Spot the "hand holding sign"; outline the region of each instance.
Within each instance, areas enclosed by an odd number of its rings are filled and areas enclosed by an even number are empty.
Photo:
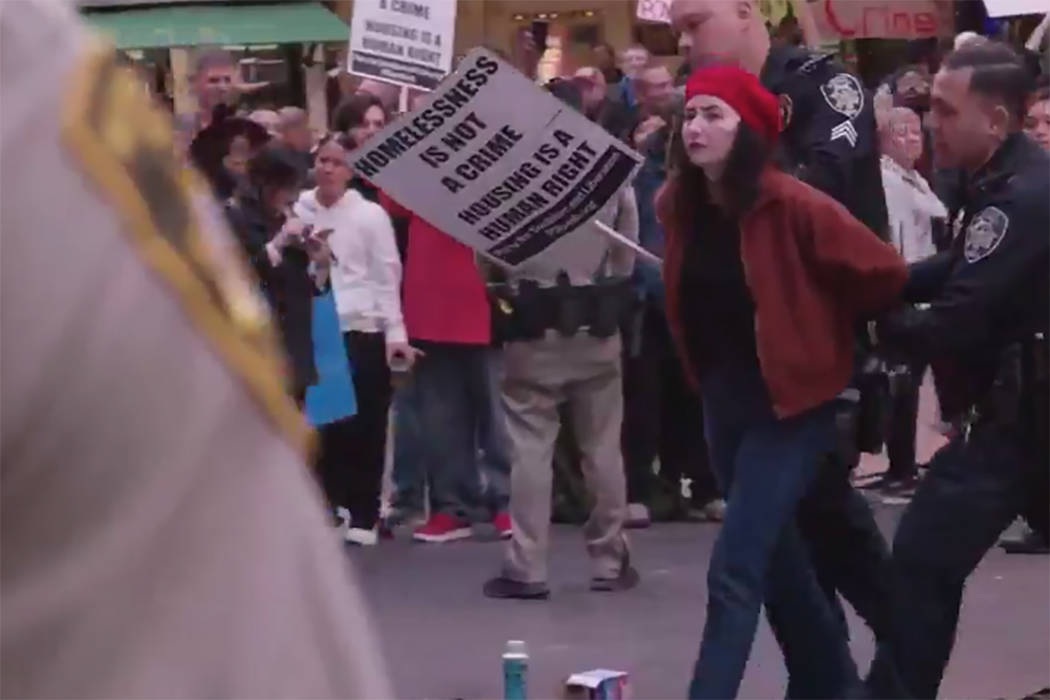
[[[458,70],[421,101],[416,110],[398,119],[349,156],[353,170],[440,230],[503,265],[513,268],[540,254],[554,242],[587,224],[601,207],[629,182],[642,158],[601,128],[536,85],[493,53],[479,47],[465,56]]]

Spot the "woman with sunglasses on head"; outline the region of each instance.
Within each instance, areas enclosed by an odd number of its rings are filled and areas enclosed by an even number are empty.
[[[760,608],[765,604],[789,672],[788,697],[842,697],[858,681],[844,629],[817,582],[795,520],[797,506],[812,484],[823,456],[835,451],[837,398],[852,377],[855,322],[895,304],[908,275],[899,255],[831,198],[769,164],[780,130],[778,102],[752,75],[732,66],[700,68],[687,81],[680,160],[657,204],[668,235],[665,268],[668,319],[688,375],[699,387],[712,466],[729,506],[714,548],[708,571],[708,607],[702,643],[689,692],[691,698],[736,696],[757,627]]]

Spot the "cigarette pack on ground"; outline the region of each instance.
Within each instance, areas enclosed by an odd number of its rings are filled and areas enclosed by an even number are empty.
[[[605,669],[598,669],[574,674],[566,680],[566,697],[572,700],[630,700],[631,696],[629,674],[625,672]]]

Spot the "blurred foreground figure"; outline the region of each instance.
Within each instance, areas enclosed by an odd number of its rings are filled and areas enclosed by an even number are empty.
[[[5,8],[0,24],[2,206],[2,497],[0,672],[3,697],[391,697],[354,581],[323,516],[319,496],[301,457],[309,436],[294,406],[282,391],[271,329],[208,195],[192,193],[173,160],[169,122],[145,103],[139,88],[115,67],[112,51],[93,43],[70,10],[49,0],[25,0]]]

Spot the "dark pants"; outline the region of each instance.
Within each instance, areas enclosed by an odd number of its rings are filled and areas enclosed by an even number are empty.
[[[340,452],[345,455],[347,472],[345,504],[351,515],[353,528],[372,529],[378,521],[380,491],[385,458],[389,406],[392,392],[390,371],[387,364],[385,339],[383,333],[365,333],[353,331],[344,334],[344,342],[353,372],[353,377],[357,406],[357,412],[340,436]]]
[[[845,598],[878,639],[885,629],[889,600],[889,552],[886,542],[878,528],[869,503],[850,483],[850,473],[853,465],[845,464],[837,457],[828,457],[822,460],[819,473],[799,509],[798,524],[809,547],[818,579],[832,606],[844,623],[845,617],[838,596]]]
[[[322,481],[323,490],[332,509],[339,507],[346,507],[353,458],[350,437],[354,432],[353,423],[354,417],[344,419],[318,426],[318,451],[316,459],[316,467]]]
[[[777,420],[772,413],[765,387],[756,367],[742,372],[708,372],[703,381],[705,428],[713,467],[728,502],[725,520],[714,547],[708,571],[708,606],[702,642],[689,691],[690,698],[727,698],[736,696],[751,649],[763,603],[768,607],[770,622],[783,651],[790,678],[789,693],[792,697],[822,698],[842,697],[856,681],[856,670],[847,646],[845,629],[819,585],[810,562],[810,554],[796,523],[796,510],[817,475],[821,459],[834,445],[835,406],[832,402],[787,420]]]
[[[902,518],[894,540],[892,563],[892,602],[888,632],[878,646],[868,682],[874,697],[935,698],[954,643],[964,582],[1022,507],[1038,470],[1047,466],[1021,447],[1021,440],[994,425],[976,426],[967,440],[956,438],[931,459],[929,472],[921,483]]]
[[[653,477],[652,466],[655,456],[660,458],[660,478],[666,481],[673,493],[678,494],[681,477],[691,479],[692,503],[701,506],[720,495],[707,458],[707,447],[702,432],[696,428],[703,423],[700,397],[691,389],[685,377],[671,337],[665,314],[659,307],[649,303],[644,313],[640,351],[635,357],[627,349],[624,360],[624,418],[621,439],[625,462],[628,501],[632,503],[647,501],[650,497]]]
[[[926,364],[921,362],[907,366],[907,372],[897,376],[891,384],[892,401],[891,408],[891,418],[886,448],[889,461],[888,477],[899,479],[915,476],[917,472],[916,459],[916,439],[920,391]]]

